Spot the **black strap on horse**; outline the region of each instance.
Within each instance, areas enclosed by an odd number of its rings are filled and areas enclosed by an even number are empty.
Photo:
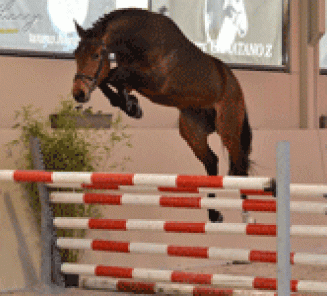
[[[90,40],[87,40],[83,42],[89,42],[95,45],[99,45],[104,47],[101,51],[101,57],[99,66],[97,71],[94,77],[78,72],[76,74],[74,79],[82,79],[82,81],[89,80],[93,84],[88,88],[91,93],[97,86],[100,74],[102,70],[104,63],[105,59],[108,59],[110,61],[116,61],[115,54],[109,52],[106,44],[101,39],[101,42],[94,42]],[[139,105],[138,106],[138,101],[136,97],[129,95],[126,89],[124,89],[118,94],[124,98],[124,104],[120,106],[122,110],[126,112],[130,116],[136,118],[142,118],[142,111]]]
[[[113,59],[112,59],[106,44],[105,45],[104,41],[99,42],[85,41],[86,42],[90,42],[95,45],[99,45],[104,47],[101,51],[101,57],[99,66],[97,71],[94,77],[89,76],[82,73],[76,73],[74,80],[75,79],[82,79],[82,81],[88,80],[92,82],[93,83],[91,87],[90,88],[90,92],[91,92],[96,88],[100,74],[102,70],[104,63],[105,59],[111,60],[115,60]]]

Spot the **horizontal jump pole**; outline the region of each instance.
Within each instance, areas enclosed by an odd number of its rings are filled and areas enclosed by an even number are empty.
[[[139,243],[116,241],[83,239],[57,238],[57,246],[66,249],[80,249],[97,251],[114,252],[136,254],[158,254],[170,256],[185,257],[189,257],[203,259],[218,259],[239,261],[246,262],[277,263],[277,252],[273,251],[248,250],[244,249],[225,249],[213,247],[200,247],[180,246],[163,244],[145,243]],[[320,255],[305,253],[296,253],[292,252],[290,256],[290,264],[324,265],[327,266],[327,255]]]
[[[140,268],[122,267],[86,264],[63,263],[61,266],[62,273],[69,274],[77,274],[91,276],[102,276],[118,278],[127,278],[137,280],[155,281],[181,283],[194,284],[201,284],[218,286],[223,287],[232,287],[246,289],[273,290],[277,290],[277,280],[274,278],[267,278],[247,276],[238,276],[222,274],[206,274],[177,271]],[[327,283],[315,281],[293,280],[290,283],[292,292],[309,293],[327,292]]]
[[[161,187],[139,186],[132,186],[134,187],[126,186],[117,186],[103,183],[105,184],[99,184],[95,185],[93,184],[89,185],[85,184],[80,184],[79,188],[86,189],[101,189],[114,190],[134,192],[137,191],[143,192],[154,191],[160,192],[183,193],[201,193],[205,194],[212,193],[225,193],[227,190],[227,193],[232,193],[238,196],[243,195],[241,194],[248,195],[263,195],[272,196],[274,192],[265,190],[251,189],[226,189],[218,188],[202,187],[204,188],[198,187]]]
[[[178,222],[154,220],[126,219],[122,220],[104,219],[80,218],[56,217],[58,218],[54,218],[54,224],[57,228],[80,229],[91,229],[106,230],[127,231],[136,230],[157,231],[177,233],[191,233],[214,234],[222,233],[223,234],[238,234],[258,236],[272,236],[276,237],[277,231],[277,226],[274,224],[255,224],[233,223],[216,223],[194,222]],[[291,225],[291,236],[323,237],[327,237],[327,227],[323,226],[305,226]]]
[[[86,277],[81,282],[81,288],[94,289],[105,289],[111,291],[140,294],[161,294],[174,295],[197,296],[246,296],[277,296],[277,293],[273,292],[253,290],[246,290],[224,289],[214,288],[207,286],[206,287],[184,284],[173,284],[156,282],[140,282],[130,281],[112,278]],[[292,294],[292,296],[301,296],[298,294]]]
[[[187,175],[165,174],[120,174],[108,173],[86,172],[53,172],[30,170],[0,170],[0,181],[32,182],[53,183],[72,183],[97,184],[109,183],[113,185],[126,185],[130,186],[137,185],[141,185],[165,187],[206,187],[232,189],[258,189],[260,190],[271,189],[275,183],[273,178],[265,177],[211,176],[197,176]]]
[[[66,183],[56,184],[47,184],[48,187],[54,188],[58,188],[65,187],[63,188],[82,189],[89,189],[108,190],[112,191],[145,193],[152,192],[158,193],[162,192],[173,193],[196,193],[205,195],[210,193],[223,194],[231,194],[237,197],[243,194],[245,195],[262,196],[260,195],[268,196],[272,196],[274,192],[270,191],[250,189],[232,189],[212,188],[208,187],[204,188],[200,187],[165,187],[145,186],[136,185],[132,186],[116,185],[112,185],[107,183],[89,184],[72,183],[68,184]]]
[[[203,194],[214,193],[218,194],[231,193],[236,195],[234,196],[247,195],[251,195],[256,196],[260,195],[269,196],[273,196],[274,192],[269,190],[268,188],[264,190],[254,189],[228,189],[222,188],[202,187],[166,187],[144,186],[136,185],[132,187],[130,186],[118,185],[114,185],[107,183],[87,184],[75,183],[73,184],[63,183],[59,185],[61,186],[56,186],[52,184],[47,184],[51,187],[63,187],[69,188],[88,189],[94,189],[113,190],[129,192],[160,192],[183,193],[196,193]],[[310,197],[327,198],[327,185],[317,184],[297,184],[293,183],[295,184],[290,184],[290,193],[291,197]]]
[[[54,203],[67,203],[90,204],[113,205],[140,205],[164,207],[189,208],[192,209],[234,209],[246,211],[261,212],[269,212],[276,213],[277,209],[277,202],[273,200],[245,199],[247,200],[236,199],[215,199],[199,197],[178,197],[155,195],[125,194],[116,195],[112,194],[88,193],[70,193],[52,192],[50,195],[50,201]],[[307,202],[291,202],[290,206],[291,212],[295,212],[319,214],[327,214],[327,203]]]

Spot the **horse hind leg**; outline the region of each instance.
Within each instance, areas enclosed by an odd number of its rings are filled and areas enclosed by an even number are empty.
[[[229,152],[230,156],[229,163],[229,170],[228,175],[239,176],[247,176],[248,174],[250,164],[249,155],[251,151],[252,133],[248,120],[243,99],[236,101],[234,96],[234,102],[224,100],[219,103],[215,103],[214,105],[217,112],[217,118],[216,122],[217,126],[217,131],[220,135],[223,143]],[[242,212],[243,222],[248,222],[248,212]],[[240,198],[247,199],[246,195],[242,194]]]
[[[219,159],[210,148],[208,144],[208,135],[215,131],[215,119],[216,115],[214,109],[199,109],[201,108],[193,109],[189,108],[181,110],[180,118],[179,123],[179,129],[181,137],[186,141],[194,153],[197,158],[202,162],[205,168],[208,175],[218,175],[218,167]],[[208,209],[209,218],[210,222],[223,222],[223,217],[220,212],[213,209]],[[215,197],[214,193],[213,196],[209,195],[209,197]]]

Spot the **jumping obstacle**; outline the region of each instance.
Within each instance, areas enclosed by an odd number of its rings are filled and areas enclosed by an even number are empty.
[[[113,194],[87,193],[64,193],[52,192],[50,198],[52,203],[65,203],[88,204],[115,205],[135,205],[165,207],[187,208],[198,209],[230,209],[257,212],[266,212],[277,213],[277,204],[276,200],[249,199],[241,200],[221,199],[210,199],[199,196],[197,197],[170,196],[152,195],[128,194],[121,194],[117,195]],[[319,214],[327,214],[327,203],[311,202],[290,202],[290,208],[291,212]]]
[[[226,188],[204,187],[165,187],[143,186],[139,185],[133,186],[116,185],[112,185],[107,183],[87,184],[80,183],[80,184],[72,182],[73,183],[63,183],[57,186],[51,184],[47,184],[51,187],[60,187],[80,189],[100,189],[117,191],[126,192],[155,192],[162,193],[160,192],[175,193],[198,193],[204,195],[210,193],[221,194],[225,193],[228,194],[232,194],[238,197],[242,195],[264,196],[275,196],[275,192],[271,190],[276,187],[273,184],[272,188],[265,188],[264,190],[254,189],[230,189]],[[307,196],[319,198],[327,198],[327,185],[315,184],[290,184],[290,193],[291,197],[307,197]]]
[[[72,172],[51,172],[39,171],[17,170],[0,170],[0,180],[7,181],[24,182],[57,183],[79,183],[92,185],[103,184],[105,183],[113,185],[126,185],[130,186],[139,185],[166,187],[206,187],[230,189],[238,189],[271,190],[274,185],[274,179],[266,177],[241,177],[219,176],[196,176],[169,174],[114,174],[106,173]]]
[[[139,282],[122,280],[118,279],[104,278],[101,279],[93,277],[82,279],[82,286],[95,289],[99,289],[99,288],[118,291],[121,292],[129,292],[139,294],[157,294],[162,295],[162,293],[170,295],[191,295],[198,296],[202,295],[229,296],[277,296],[277,293],[265,291],[265,292],[247,290],[225,289],[214,288],[197,286],[186,284],[181,285],[179,284],[170,284],[158,282]],[[301,296],[298,294],[291,294],[294,296]]]
[[[119,220],[107,219],[77,218],[68,218],[58,217],[54,219],[54,224],[57,228],[76,229],[86,229],[132,231],[138,230],[145,231],[155,231],[177,233],[191,233],[214,234],[241,234],[251,236],[269,236],[273,237],[277,236],[277,225],[273,224],[259,224],[229,223],[193,222],[167,221],[151,220],[129,219],[123,219]],[[321,237],[327,237],[327,227],[321,226],[311,226],[291,225],[290,236]]]
[[[194,187],[165,187],[143,186],[124,186],[105,184],[107,183],[89,184],[68,183],[57,184],[47,184],[47,186],[56,188],[59,187],[75,189],[100,189],[113,191],[126,192],[140,193],[149,192],[155,192],[162,193],[160,192],[173,193],[181,193],[190,194],[194,193],[203,194],[213,193],[217,194],[222,193],[228,194],[232,194],[236,196],[247,195],[266,195],[271,196],[275,193],[271,191],[262,190],[240,189],[221,189],[206,187],[208,188]]]
[[[237,276],[222,274],[204,274],[178,271],[137,268],[95,265],[64,263],[62,266],[62,272],[67,273],[77,274],[92,276],[103,276],[119,278],[140,280],[179,283],[210,285],[221,287],[231,286],[239,288],[248,289],[277,290],[277,280],[273,278],[268,278],[245,276]],[[304,293],[309,292],[323,292],[327,291],[327,283],[312,281],[307,281],[291,280],[291,291],[294,292]]]
[[[201,259],[218,259],[240,261],[248,263],[252,262],[269,263],[277,263],[277,252],[255,250],[237,249],[224,249],[213,247],[193,247],[161,244],[145,243],[138,243],[115,241],[84,239],[57,238],[57,244],[60,248],[71,249],[80,249],[98,251],[137,254],[152,254],[182,257],[189,257]],[[306,253],[296,253],[292,252],[290,256],[292,265],[296,264],[327,265],[327,255],[318,255]]]
[[[63,263],[60,270],[65,274],[81,274],[101,277],[92,279],[85,279],[84,283],[101,282],[105,285],[120,289],[124,286],[128,290],[146,293],[150,291],[189,295],[277,295],[272,292],[265,292],[261,294],[257,292],[243,291],[239,294],[239,290],[222,290],[215,288],[193,286],[193,284],[208,284],[220,287],[231,287],[247,289],[277,290],[277,279],[268,278],[214,274],[203,274],[169,270],[164,270],[84,264]],[[7,170],[0,172],[0,180],[7,180],[21,182],[37,182],[59,184],[78,184],[85,188],[102,188],[107,186],[114,190],[139,186],[147,189],[154,188],[160,191],[187,192],[182,190],[191,190],[200,192],[201,188],[219,190],[225,189],[258,194],[267,195],[275,192],[275,182],[273,178],[247,178],[239,177],[160,175],[56,172]],[[120,219],[121,220],[84,218],[80,219],[57,217],[53,222],[57,228],[102,229],[121,231],[136,230],[162,231],[180,233],[231,233],[235,234],[277,236],[277,226],[264,224],[240,224],[236,223],[224,224],[214,223],[171,221]],[[206,259],[221,259],[276,263],[280,264],[280,253],[265,251],[237,249],[221,249],[213,247],[193,247],[131,242],[88,240],[57,238],[57,246],[64,248],[98,250],[110,252],[160,254],[170,256],[192,257]],[[222,199],[206,199],[201,196],[195,197],[172,197],[157,195],[122,194],[118,195],[108,194],[81,194],[53,193],[50,198],[50,202],[121,205],[129,204],[136,205],[147,205],[167,207],[200,208],[237,208],[250,211],[276,212],[276,200],[249,200],[237,201]],[[308,293],[327,292],[327,282],[290,280],[286,279],[286,283],[292,292]],[[286,264],[306,264],[327,266],[327,256],[304,253],[282,253],[288,259]],[[290,235],[327,237],[327,228],[322,226],[290,226]],[[294,194],[301,188],[306,192],[312,191],[315,196],[326,196],[327,186],[323,185],[309,185],[293,184],[287,188]],[[307,203],[293,202],[289,205],[292,210],[300,212],[325,213],[325,204],[317,203],[308,207]],[[103,278],[104,276],[118,278],[151,281],[171,282],[174,284],[160,283],[129,282],[119,279]]]

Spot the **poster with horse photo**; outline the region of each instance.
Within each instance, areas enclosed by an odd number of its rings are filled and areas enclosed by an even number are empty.
[[[75,19],[83,28],[90,28],[100,17],[117,9],[130,8],[139,8],[161,13],[171,18],[188,38],[205,52],[217,57],[226,62],[235,63],[282,66],[282,50],[283,0],[271,0],[267,1],[259,0],[99,0],[95,1],[87,0],[0,0],[0,51],[10,50],[14,51],[27,51],[39,53],[57,54],[59,53],[71,55],[78,45],[79,39],[73,20]]]
[[[152,10],[166,15],[173,19],[189,39],[204,51],[226,62],[247,64],[270,65],[278,66],[282,65],[282,42],[283,10],[283,0],[272,0],[266,1],[250,0],[152,0]]]
[[[71,54],[76,48],[80,39],[78,35],[73,21],[74,19],[85,28],[91,27],[93,23],[105,14],[118,9],[134,7],[144,9],[149,9],[150,0],[99,0],[95,1],[89,0],[46,0],[42,1],[36,0],[0,0],[0,51],[27,51],[39,53],[62,53]]]

